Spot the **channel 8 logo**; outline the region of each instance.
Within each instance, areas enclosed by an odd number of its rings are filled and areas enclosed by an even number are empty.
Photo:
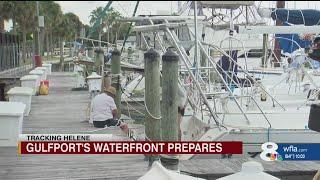
[[[261,159],[267,161],[277,161],[275,160],[281,161],[283,160],[281,156],[276,150],[278,149],[278,145],[276,143],[272,142],[267,142],[261,145],[261,149],[263,150],[260,155]]]

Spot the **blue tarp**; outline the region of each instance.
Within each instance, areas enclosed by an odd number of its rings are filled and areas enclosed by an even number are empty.
[[[274,20],[278,20],[282,21],[284,26],[290,26],[290,24],[292,24],[297,25],[302,24],[306,26],[310,26],[319,24],[320,20],[320,11],[316,10],[309,9],[303,10],[292,10],[284,9],[280,8],[282,9],[275,9],[271,14],[272,19]],[[292,40],[297,42],[300,46],[302,49],[311,45],[311,41],[303,40],[299,38],[298,34],[276,34],[276,38],[277,37],[287,38],[285,39],[278,38],[280,45],[281,51],[282,49],[284,53],[291,53],[297,49],[298,49],[298,47]]]
[[[279,20],[283,22],[287,22],[291,24],[296,24],[294,25],[302,24],[306,26],[319,25],[320,23],[320,11],[311,9],[297,10],[290,10],[282,8],[278,8],[280,9],[275,9],[271,14],[272,19],[275,20]]]
[[[294,42],[292,41],[296,41],[299,45],[302,48],[309,47],[311,45],[311,41],[306,40],[302,40],[300,39],[298,34],[276,34],[276,37],[281,37],[277,39],[280,44],[280,47],[282,51],[283,49],[283,53],[291,53],[296,50],[298,49],[298,45]],[[284,26],[291,26],[287,23],[283,23]]]
[[[273,9],[271,16],[273,20],[278,20],[282,21],[284,26],[290,26],[290,24],[297,25],[302,25],[309,26],[320,25],[320,11],[311,9],[297,10],[292,10],[281,8],[277,9]],[[302,48],[310,47],[312,42],[311,41],[301,40],[298,35],[299,34],[276,34],[276,37],[280,37],[290,39],[296,41],[300,46]],[[280,47],[283,52],[291,53],[297,49],[298,49],[298,46],[293,42],[289,40],[277,38],[280,44]],[[320,67],[320,63],[317,61],[313,60],[312,63],[315,69]]]

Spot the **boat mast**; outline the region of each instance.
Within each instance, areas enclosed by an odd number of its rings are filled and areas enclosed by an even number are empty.
[[[198,50],[198,44],[197,46],[198,38],[198,34],[197,19],[197,1],[194,1],[194,21],[195,27],[194,25],[195,30],[194,28],[195,32],[195,42],[194,46],[195,44],[194,58],[195,58],[194,60],[196,72],[197,74],[199,70],[198,69],[199,65]],[[198,77],[197,75],[196,77]]]

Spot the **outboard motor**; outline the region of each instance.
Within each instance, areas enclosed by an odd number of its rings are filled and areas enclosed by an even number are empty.
[[[310,110],[308,126],[309,128],[310,129],[314,131],[320,132],[320,105],[318,104],[312,104]]]

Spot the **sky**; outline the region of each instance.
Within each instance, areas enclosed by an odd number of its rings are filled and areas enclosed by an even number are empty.
[[[89,24],[90,12],[100,6],[105,7],[109,1],[55,1],[60,3],[63,13],[72,12],[79,16],[80,20],[85,24]],[[156,14],[160,11],[164,12],[165,11],[169,13],[177,11],[178,3],[177,1],[141,1],[138,8],[137,15],[141,15],[142,14],[146,15],[151,14]],[[136,1],[113,1],[112,7],[120,12],[123,16],[130,17],[132,16]],[[314,1],[286,1],[286,7],[291,8],[299,8],[304,9],[308,8],[313,9],[320,9],[320,2]],[[276,1],[255,1],[256,5],[264,7],[275,7]],[[187,1],[182,1],[181,0],[182,4]],[[7,27],[9,28],[10,26],[8,23]]]
[[[78,15],[81,21],[85,24],[89,24],[89,16],[91,11],[100,6],[105,7],[109,1],[56,1],[61,5],[63,12],[72,12]],[[138,8],[137,15],[145,14],[143,15],[151,14],[155,14],[159,11],[165,11],[169,13],[177,11],[178,3],[177,1],[141,1]],[[112,7],[119,11],[123,16],[131,17],[133,13],[134,7],[137,1],[113,1]],[[286,1],[286,7],[291,8],[305,8],[316,9],[320,8],[320,2],[314,1]],[[264,7],[275,7],[276,1],[256,1],[255,3]],[[186,1],[182,1],[182,5],[183,3]]]
[[[89,20],[90,12],[100,6],[104,7],[107,5],[108,1],[55,1],[60,4],[63,11],[64,12],[72,12],[79,16],[80,20],[85,24],[89,24]],[[154,14],[158,12],[159,11],[166,11],[169,13],[177,11],[177,1],[140,1],[137,12],[137,15],[144,14]],[[123,16],[131,17],[133,13],[136,2],[137,1],[113,1],[112,5],[111,6],[115,9],[119,11]]]

